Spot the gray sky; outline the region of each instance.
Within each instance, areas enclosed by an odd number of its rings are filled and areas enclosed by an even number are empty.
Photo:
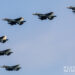
[[[11,48],[14,53],[10,56],[1,56],[0,59],[1,60],[0,65],[12,65],[21,64],[19,65],[23,68],[20,71],[16,72],[10,72],[3,70],[5,69],[0,69],[0,74],[5,75],[42,75],[75,75],[75,73],[64,73],[63,69],[64,65],[74,66],[75,64],[75,58],[74,60],[75,54],[75,14],[71,12],[72,11],[68,9],[65,7],[71,6],[69,5],[75,6],[75,1],[73,0],[1,0],[0,3],[0,19],[5,18],[13,18],[24,17],[27,22],[25,23],[21,26],[17,25],[15,26],[11,26],[7,24],[8,23],[1,20],[0,21],[0,36],[5,35],[7,35],[9,40],[9,41],[4,44],[0,43],[0,50],[7,49],[7,48]],[[45,13],[50,12],[53,11],[57,16],[54,20],[50,21],[51,20],[40,21],[37,17],[32,15],[32,14],[37,12],[40,13]]]

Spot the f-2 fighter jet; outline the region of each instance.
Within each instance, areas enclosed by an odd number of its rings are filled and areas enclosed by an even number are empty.
[[[8,24],[13,25],[19,24],[20,25],[25,24],[23,23],[27,21],[24,21],[24,18],[22,17],[14,19],[4,18],[3,20],[8,22]]]
[[[40,20],[46,20],[47,19],[52,20],[57,16],[53,14],[55,13],[54,12],[50,12],[50,13],[43,14],[39,13],[35,13],[32,15],[37,15],[38,16]]]

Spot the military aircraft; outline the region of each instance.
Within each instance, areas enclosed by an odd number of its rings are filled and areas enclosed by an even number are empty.
[[[23,23],[27,21],[24,21],[24,18],[22,17],[21,17],[14,19],[4,18],[3,20],[8,22],[8,24],[13,25],[19,24],[20,25],[25,24]]]
[[[54,12],[50,12],[50,13],[43,14],[39,13],[35,13],[32,15],[37,15],[38,16],[40,20],[47,20],[45,19],[53,20],[55,16],[56,18],[56,15],[54,15]]]
[[[12,66],[8,66],[4,65],[0,67],[3,68],[5,68],[5,70],[10,71],[17,71],[21,69],[22,68],[18,65],[20,64]]]
[[[10,54],[14,52],[11,52],[11,49],[5,49],[7,50],[0,51],[0,56],[7,55],[7,56],[12,55]]]
[[[70,6],[66,8],[73,10],[71,11],[75,13],[75,7],[71,6]]]
[[[8,41],[7,36],[3,36],[1,37],[0,38],[0,42],[2,43],[6,43],[4,42]]]

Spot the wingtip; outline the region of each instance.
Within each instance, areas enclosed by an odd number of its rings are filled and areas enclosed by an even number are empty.
[[[4,18],[1,20],[7,21],[8,19],[9,18]]]
[[[73,6],[70,6],[66,8],[70,9],[73,8],[71,7]]]
[[[0,67],[0,68],[4,68],[5,65],[1,66]]]
[[[31,14],[34,15],[35,15],[35,13]]]
[[[66,7],[69,9],[71,7]]]
[[[31,15],[38,15],[40,13],[34,13]]]

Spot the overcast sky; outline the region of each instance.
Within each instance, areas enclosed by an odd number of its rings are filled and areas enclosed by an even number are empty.
[[[21,70],[20,70],[16,72],[10,72],[5,70],[1,68],[0,69],[0,74],[3,75],[75,75],[75,73],[64,73],[63,67],[65,66],[63,65],[75,66],[75,14],[70,10],[65,7],[71,6],[75,6],[75,1],[73,0],[0,0],[0,32],[0,36],[7,35],[7,36],[9,40],[4,44],[0,43],[0,50],[2,50],[6,49],[11,48],[14,53],[9,56],[1,56],[0,59],[0,66],[3,65],[13,65],[20,64],[21,68],[22,66]],[[11,26],[6,22],[1,20],[3,18],[17,18],[20,17],[24,17],[24,18],[27,22],[25,23],[21,26],[17,25],[13,26]],[[51,12],[52,10],[57,17],[51,21],[50,20],[46,20],[42,21],[37,18],[37,17],[32,15],[32,14],[37,12],[38,13],[46,13]]]

